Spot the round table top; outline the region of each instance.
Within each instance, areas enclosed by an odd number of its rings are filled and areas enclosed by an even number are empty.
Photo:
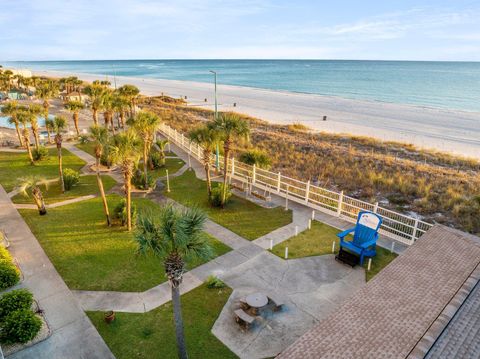
[[[265,294],[257,292],[258,293],[253,293],[247,296],[246,299],[247,304],[252,307],[256,308],[260,308],[266,306],[268,303],[268,298]]]

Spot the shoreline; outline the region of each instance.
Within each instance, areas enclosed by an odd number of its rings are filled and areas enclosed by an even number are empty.
[[[453,110],[369,100],[359,100],[323,95],[220,84],[218,88],[219,111],[233,111],[261,119],[274,124],[302,123],[315,131],[371,137],[385,141],[394,141],[412,144],[420,148],[431,149],[471,158],[480,159],[480,112]],[[176,80],[169,80],[123,76],[116,76],[117,86],[129,83],[137,86],[144,95],[154,96],[162,93],[174,97],[187,97],[188,106],[213,109],[214,103],[214,85],[210,83]],[[106,78],[95,74],[54,71],[33,71],[35,75],[56,77],[75,76],[85,81]],[[322,121],[323,115],[327,115],[327,121]],[[109,77],[113,87],[113,77]],[[209,102],[204,102],[205,97]]]

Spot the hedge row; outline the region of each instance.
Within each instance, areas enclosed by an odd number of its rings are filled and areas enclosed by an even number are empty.
[[[20,274],[18,269],[14,263],[13,259],[7,249],[0,245],[0,290],[8,288],[18,283],[20,279]]]

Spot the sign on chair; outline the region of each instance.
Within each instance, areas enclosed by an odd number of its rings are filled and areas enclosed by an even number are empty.
[[[370,213],[363,213],[358,220],[358,223],[374,230],[378,230],[377,229],[380,223],[380,217],[374,214]]]

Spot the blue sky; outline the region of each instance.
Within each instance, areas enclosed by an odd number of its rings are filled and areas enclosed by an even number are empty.
[[[480,1],[446,0],[429,1],[417,0],[337,0],[333,1],[279,0],[168,0],[77,0],[73,1],[35,0],[0,0],[0,60],[136,59],[199,58],[274,58],[445,60],[480,61]]]

